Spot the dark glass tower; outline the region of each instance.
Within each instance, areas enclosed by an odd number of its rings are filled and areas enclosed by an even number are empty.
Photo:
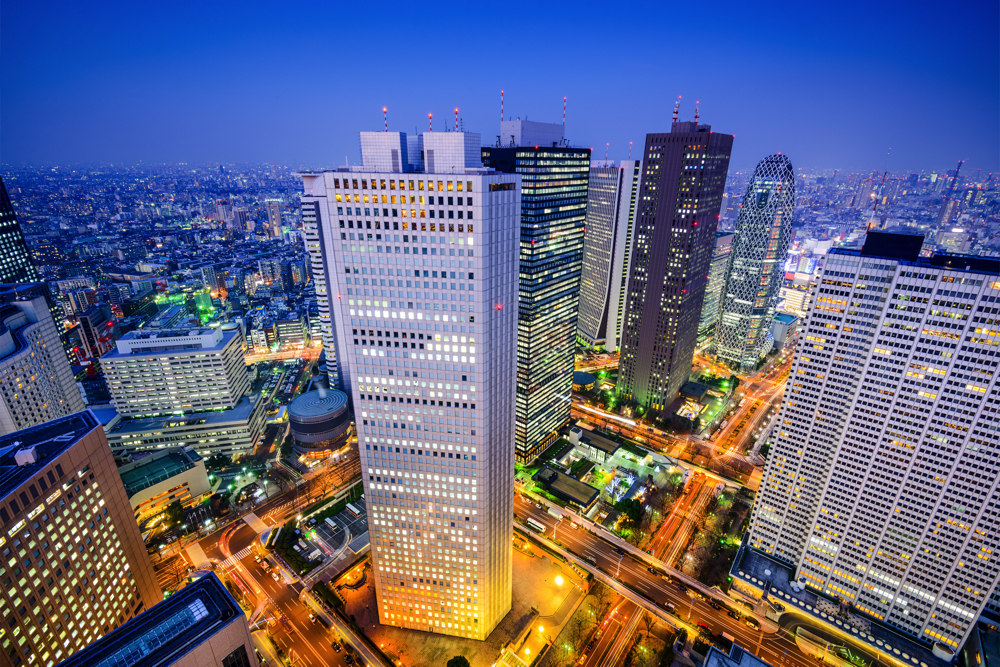
[[[674,122],[670,133],[647,135],[643,160],[643,171],[622,334],[622,348],[617,391],[623,400],[651,410],[663,411],[671,404],[689,378],[733,140],[732,135],[713,133],[710,126],[689,122]]]
[[[12,283],[37,282],[41,279],[31,259],[24,235],[19,223],[11,201],[1,177],[0,180],[0,283]]]
[[[500,172],[522,174],[518,341],[515,441],[517,461],[525,462],[533,459],[558,437],[557,430],[570,420],[570,412],[580,278],[582,262],[591,149],[566,147],[563,141],[534,146],[526,126],[520,142],[533,145],[482,148],[483,164]],[[557,130],[561,140],[561,127],[538,123]]]

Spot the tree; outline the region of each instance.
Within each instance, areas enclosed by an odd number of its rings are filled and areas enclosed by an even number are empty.
[[[185,511],[182,505],[179,501],[173,501],[167,505],[164,512],[166,520],[170,525],[175,525],[184,521]]]
[[[463,656],[459,655],[454,657],[447,662],[447,667],[471,667],[468,659]]]
[[[633,527],[637,527],[640,523],[642,518],[643,508],[641,501],[633,498],[628,500],[621,500],[614,505],[615,509],[625,515],[628,520]]]

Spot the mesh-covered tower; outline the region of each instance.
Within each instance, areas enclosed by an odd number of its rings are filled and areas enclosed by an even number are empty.
[[[793,213],[796,199],[793,166],[786,156],[779,154],[766,157],[757,166],[747,188],[739,214],[729,262],[722,306],[714,343],[714,348],[719,361],[737,370],[752,370],[770,347],[769,333],[783,277],[783,268],[791,235]]]

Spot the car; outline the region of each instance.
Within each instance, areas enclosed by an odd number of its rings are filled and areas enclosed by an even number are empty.
[[[685,592],[688,590],[687,587],[680,583],[675,584],[677,585],[678,589]]]
[[[754,630],[758,630],[761,628],[760,624],[756,619],[747,617],[749,618],[744,619],[747,626]]]
[[[279,576],[276,572],[272,572],[271,575],[272,579],[276,582],[278,582],[280,580]]]
[[[354,660],[352,656],[348,655],[345,656],[345,661],[348,666],[349,664],[349,666],[354,664]]]
[[[616,547],[614,550],[615,553],[619,555],[624,555],[624,551],[620,548]]]
[[[647,572],[654,575],[659,575],[659,572],[654,568],[650,566],[651,567],[647,567]]]
[[[703,622],[697,622],[697,627],[701,628],[710,632],[711,632],[711,628],[706,624]]]
[[[703,601],[707,599],[705,595],[701,592],[700,591],[696,591],[696,595],[699,600],[703,600]]]
[[[342,649],[341,645],[338,642],[334,641],[331,645],[335,652],[339,653]]]
[[[711,608],[718,610],[722,610],[722,607],[718,603],[711,599],[708,603]]]
[[[309,620],[312,624],[316,624],[317,622],[317,618],[315,614],[311,613],[308,616]]]
[[[536,508],[540,509],[542,508],[541,504],[536,502],[535,505]]]
[[[262,559],[261,558],[258,554],[254,556],[254,560],[256,563],[260,563]]]
[[[728,616],[737,620],[740,620],[740,615],[736,612],[732,610],[728,610],[727,613]]]

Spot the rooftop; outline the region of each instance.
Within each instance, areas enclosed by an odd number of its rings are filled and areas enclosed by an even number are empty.
[[[571,501],[584,507],[591,505],[599,494],[599,490],[572,477],[550,467],[544,466],[531,478],[544,484],[551,490],[556,492]]]
[[[116,424],[110,427],[108,432],[118,435],[133,433],[144,433],[150,430],[164,429],[173,426],[202,424],[213,425],[223,425],[234,422],[244,422],[248,420],[260,396],[256,395],[250,395],[242,398],[233,409],[225,410],[216,410],[161,417],[134,419],[125,418]]]
[[[92,431],[100,427],[100,422],[88,411],[83,411],[0,437],[0,499],[4,498],[58,457]],[[19,466],[15,460],[15,456],[19,451],[34,448],[34,462]]]
[[[172,665],[190,651],[242,616],[242,610],[214,573],[209,573],[62,662],[58,667],[154,667]]]
[[[128,498],[141,491],[189,469],[193,468],[202,457],[192,449],[181,447],[173,447],[155,453],[123,466],[118,469]]]
[[[962,254],[936,254],[928,258],[916,256],[913,249],[918,239],[923,244],[924,236],[881,232],[869,232],[862,250],[839,248],[831,248],[827,255],[833,255],[874,257],[895,260],[904,265],[927,269],[966,271],[992,275],[1000,275],[1000,259]]]
[[[347,395],[339,390],[325,389],[319,389],[297,396],[288,406],[289,416],[299,419],[306,419],[327,416],[345,408],[347,404]]]
[[[785,324],[789,325],[797,321],[799,319],[795,316],[787,313],[778,313],[775,315],[775,319]]]
[[[770,663],[762,660],[753,654],[747,652],[739,646],[734,643],[728,655],[717,646],[711,645],[705,657],[704,667],[771,667]]]

